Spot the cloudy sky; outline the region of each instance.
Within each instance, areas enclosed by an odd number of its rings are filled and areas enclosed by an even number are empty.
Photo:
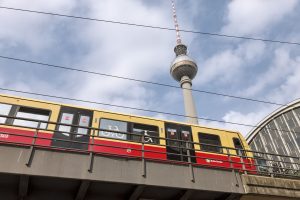
[[[0,55],[65,66],[115,75],[174,85],[178,85],[169,74],[170,64],[174,58],[175,33],[171,31],[145,28],[83,20],[0,9]],[[189,46],[189,55],[196,60],[199,68],[197,76],[193,82],[193,89],[203,90],[286,104],[300,97],[300,46],[211,36],[187,33],[182,33],[183,42]],[[182,94],[180,90],[101,76],[50,68],[42,66],[8,60],[0,58],[0,87],[5,88],[74,98],[172,113],[184,114]],[[185,29],[216,33],[294,42],[300,42],[300,2],[296,0],[235,0],[231,1],[217,0],[176,0],[180,29]],[[165,27],[173,27],[171,4],[168,0],[23,0],[0,0],[0,6],[34,10],[109,20]],[[278,106],[194,92],[195,99],[199,117],[255,125]],[[87,106],[91,108],[98,108],[154,117],[183,121],[183,118],[155,113],[69,101],[10,92],[0,91],[2,93]],[[200,124],[238,130],[246,135],[251,128],[231,124],[200,120]]]

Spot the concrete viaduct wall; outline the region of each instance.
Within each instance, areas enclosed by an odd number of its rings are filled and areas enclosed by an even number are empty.
[[[177,199],[181,200],[188,199],[193,200],[204,199],[208,200],[227,199],[229,200],[242,199],[246,200],[268,198],[274,199],[280,196],[282,200],[287,197],[300,198],[299,189],[300,180],[276,179],[245,175],[241,175],[237,172],[217,169],[199,168],[197,167],[191,168],[187,165],[175,165],[167,163],[146,162],[144,166],[141,160],[112,157],[98,156],[94,156],[92,161],[89,154],[41,149],[34,150],[33,157],[30,157],[31,148],[0,145],[0,199],[11,200],[15,199],[26,200],[54,200],[71,200],[118,199],[127,199],[131,200],[140,199]],[[261,198],[256,198],[259,194]],[[28,166],[28,160],[31,160]]]

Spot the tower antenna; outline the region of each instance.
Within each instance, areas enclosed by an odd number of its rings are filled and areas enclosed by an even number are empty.
[[[174,0],[171,0],[172,3],[173,17],[174,22],[176,31],[176,38],[177,44],[181,44],[182,42],[181,43],[181,38],[180,34],[178,21],[177,18],[176,9]]]

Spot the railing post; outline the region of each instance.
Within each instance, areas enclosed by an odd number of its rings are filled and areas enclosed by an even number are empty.
[[[297,161],[296,165],[297,166],[295,172],[293,173],[297,176],[300,176],[300,157],[296,158],[298,159],[298,163]]]
[[[230,164],[230,169],[231,169],[236,181],[236,187],[239,187],[239,184],[237,176],[234,168],[233,165],[230,153],[228,148],[226,148],[226,152],[228,157],[228,160]]]
[[[38,136],[38,133],[40,129],[41,122],[39,121],[36,129],[34,135],[33,139],[32,144],[30,147],[28,158],[26,164],[27,167],[30,167],[33,159],[35,149],[34,148],[35,143]]]
[[[279,174],[284,174],[287,167],[286,163],[284,162],[286,162],[285,158],[287,157],[283,157],[282,160],[279,160],[278,165],[279,170]]]
[[[230,153],[228,148],[226,148],[226,150],[229,162],[230,165],[230,169],[234,170],[231,158]]]
[[[269,160],[270,159],[271,161],[268,161],[267,165],[269,165],[268,170],[269,168],[270,175],[273,179],[274,175],[274,173],[273,160],[275,158],[271,158],[273,159],[271,160],[268,155],[266,154],[268,153],[263,153],[264,156],[265,154],[266,160]]]
[[[244,174],[248,174],[247,173],[246,169],[245,164],[242,153],[241,152],[240,159],[240,160],[242,164],[242,170]]]
[[[142,158],[142,176],[145,177],[146,177],[146,168],[145,153],[145,135],[146,131],[144,131],[143,133],[142,131],[142,136],[141,140],[142,144],[141,154]]]
[[[190,175],[192,183],[193,182],[195,182],[194,172],[192,162],[191,156],[190,149],[189,141],[186,141],[186,146],[188,159],[189,167]]]
[[[92,136],[91,147],[89,155],[89,165],[88,172],[92,173],[93,169],[94,159],[94,143],[95,131],[94,129],[90,132],[92,133],[91,136]]]

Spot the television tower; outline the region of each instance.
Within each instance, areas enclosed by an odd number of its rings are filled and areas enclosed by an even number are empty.
[[[197,65],[187,54],[187,46],[183,44],[181,40],[177,18],[175,5],[174,0],[172,0],[172,4],[173,16],[176,32],[176,41],[177,43],[174,50],[176,57],[172,63],[170,69],[170,73],[175,80],[179,82],[183,91],[184,103],[186,119],[188,123],[198,124],[197,113],[194,101],[192,94],[192,79],[196,76],[198,69]]]

